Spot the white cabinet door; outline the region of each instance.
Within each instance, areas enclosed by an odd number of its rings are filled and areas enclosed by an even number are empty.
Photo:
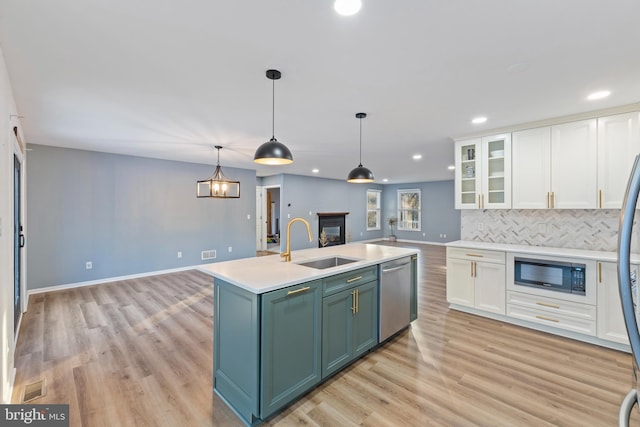
[[[476,309],[504,315],[505,313],[505,295],[506,291],[505,268],[504,264],[496,264],[480,262],[475,262],[475,287],[474,291],[475,295],[474,303]]]
[[[537,128],[514,132],[512,136],[512,209],[545,209],[550,207],[551,175],[551,127],[546,127]]]
[[[598,262],[598,280],[597,303],[597,337],[603,339],[613,341],[624,344],[629,344],[627,333],[622,310],[618,287],[617,267],[616,263],[608,262]],[[637,266],[632,266],[632,271],[637,271]]]
[[[511,209],[511,136],[509,133],[482,138],[482,182],[481,207],[489,209]]]
[[[621,209],[628,178],[636,155],[640,153],[640,142],[639,119],[640,113],[635,112],[598,118],[598,172],[597,176],[598,184],[598,207],[610,209]]]
[[[482,175],[482,167],[481,138],[461,141],[456,141],[455,146],[455,207],[457,209],[477,209],[481,207],[482,182],[480,178]]]
[[[558,209],[593,209],[597,207],[597,123],[595,119],[581,121],[552,126],[551,131],[551,190],[552,194],[551,201],[552,207]]]
[[[473,268],[473,261],[454,258],[447,258],[447,273],[446,277],[447,301],[450,303],[470,307],[474,307],[474,291]]]

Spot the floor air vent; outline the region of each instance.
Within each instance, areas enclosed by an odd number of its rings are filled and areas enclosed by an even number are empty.
[[[44,379],[25,386],[22,401],[24,403],[40,398],[46,394],[46,384]]]
[[[201,252],[201,260],[206,260],[215,259],[216,257],[216,250],[207,250]]]

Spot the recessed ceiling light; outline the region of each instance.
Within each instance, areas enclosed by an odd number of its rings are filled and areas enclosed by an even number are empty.
[[[386,182],[388,182],[388,180],[389,179],[385,178],[381,181]]]
[[[450,165],[449,167],[448,165],[448,170],[455,170],[455,166],[454,165]]]
[[[481,124],[486,122],[487,121],[487,117],[475,117],[477,118],[473,118],[472,121],[473,124]]]
[[[313,170],[312,168],[312,173],[319,173],[319,169],[315,168]]]
[[[415,160],[419,160],[422,159],[422,155],[420,154],[415,154],[411,157]]]
[[[336,0],[334,4],[334,8],[337,13],[344,16],[350,16],[356,14],[361,8],[362,4],[361,0]]]
[[[608,97],[611,93],[611,92],[607,90],[604,90],[600,91],[594,92],[589,95],[588,94],[587,100],[597,100],[602,99]]]

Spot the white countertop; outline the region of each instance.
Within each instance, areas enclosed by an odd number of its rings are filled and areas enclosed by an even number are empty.
[[[292,262],[284,262],[279,255],[246,258],[209,264],[200,265],[197,269],[254,293],[259,294],[361,268],[405,257],[418,253],[418,249],[413,249],[373,244],[351,243],[350,244],[292,251]],[[298,265],[300,263],[335,256],[359,260],[352,263],[325,269],[319,269]]]
[[[592,260],[607,262],[617,262],[617,252],[597,251],[578,249],[537,246],[520,245],[501,243],[495,243],[459,240],[447,243],[446,246],[473,249],[480,249],[513,252],[524,254],[578,258]],[[640,254],[631,254],[631,262],[636,263],[640,263]]]

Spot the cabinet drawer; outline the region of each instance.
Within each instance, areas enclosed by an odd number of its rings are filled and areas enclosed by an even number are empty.
[[[471,260],[473,261],[505,264],[506,253],[502,251],[494,251],[463,248],[451,247],[447,247],[446,252],[447,257]]]
[[[560,313],[551,313],[544,310],[531,308],[515,304],[507,304],[507,316],[543,325],[567,330],[587,335],[596,336],[596,319],[592,320],[570,316]]]
[[[595,306],[556,299],[528,294],[519,292],[509,291],[507,294],[507,300],[508,304],[514,304],[550,314],[559,314],[591,321],[595,321],[597,310]]]
[[[332,276],[324,279],[323,288],[323,295],[325,296],[333,294],[347,288],[365,283],[373,280],[377,280],[378,274],[378,265],[368,267]]]

